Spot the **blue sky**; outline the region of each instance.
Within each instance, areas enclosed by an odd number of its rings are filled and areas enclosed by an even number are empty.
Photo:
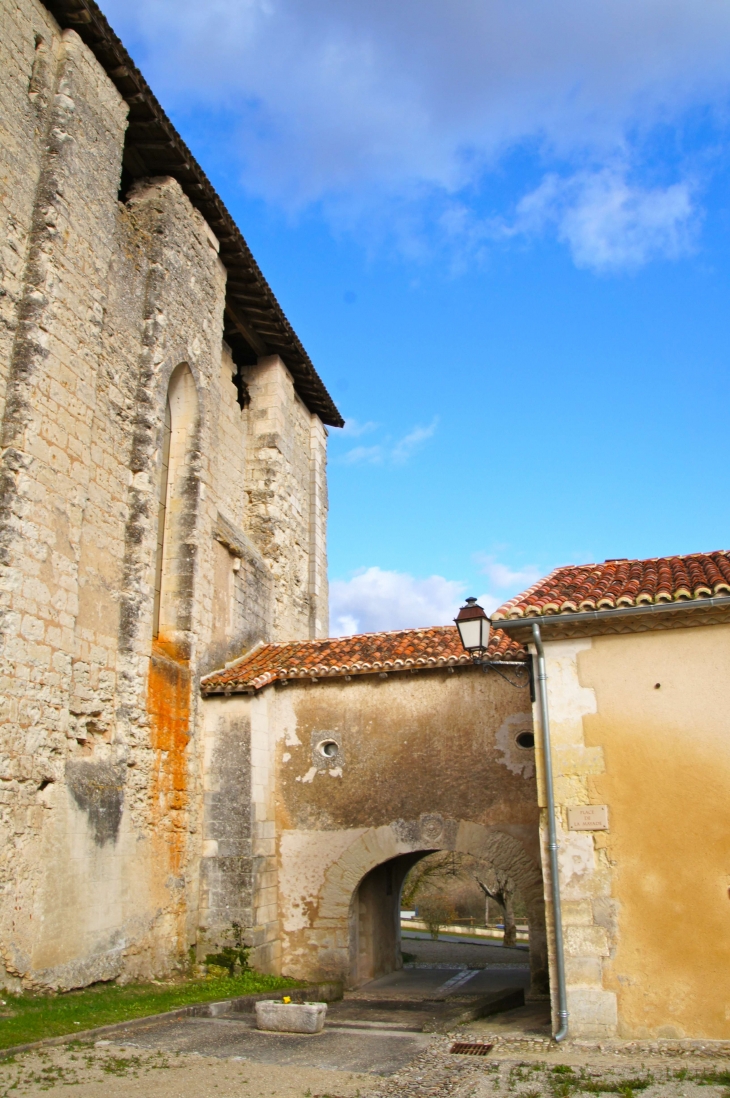
[[[451,619],[463,595],[478,594],[490,609],[560,563],[727,548],[730,318],[730,4],[723,0],[428,0],[306,0],[211,0],[104,0],[102,7],[231,210],[349,425],[331,432],[329,549],[334,632],[431,624]]]

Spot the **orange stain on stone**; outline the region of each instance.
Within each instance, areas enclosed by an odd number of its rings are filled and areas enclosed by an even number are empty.
[[[154,822],[157,835],[167,846],[169,871],[178,876],[183,864],[186,836],[186,811],[188,803],[187,772],[187,746],[189,742],[191,687],[191,677],[189,663],[175,646],[160,639],[154,644],[150,662],[147,705],[150,718],[151,745],[154,752],[154,762],[151,789]]]

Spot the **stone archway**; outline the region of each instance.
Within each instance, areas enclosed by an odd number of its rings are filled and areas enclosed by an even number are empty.
[[[517,827],[490,827],[467,821],[443,818],[435,814],[423,814],[416,821],[397,820],[390,824],[353,833],[352,840],[327,868],[315,902],[310,907],[309,926],[304,932],[305,949],[299,951],[294,974],[311,978],[340,978],[350,985],[357,972],[363,973],[362,964],[352,950],[359,950],[357,922],[359,916],[353,901],[366,877],[377,867],[389,864],[400,880],[392,880],[391,901],[394,908],[406,870],[420,857],[438,850],[449,850],[472,855],[508,873],[519,890],[527,907],[530,929],[531,995],[545,995],[548,989],[548,973],[542,874],[540,866],[528,852]],[[371,878],[371,895],[367,902],[376,904],[380,886]],[[284,971],[292,970],[284,955]],[[382,958],[371,967],[382,968]],[[397,966],[393,953],[391,969]],[[387,890],[386,871],[382,875]],[[417,855],[410,860],[405,855]]]

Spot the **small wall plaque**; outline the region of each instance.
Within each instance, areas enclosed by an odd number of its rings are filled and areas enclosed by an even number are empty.
[[[600,831],[608,830],[608,805],[585,805],[581,806],[568,807],[568,825],[570,830]]]

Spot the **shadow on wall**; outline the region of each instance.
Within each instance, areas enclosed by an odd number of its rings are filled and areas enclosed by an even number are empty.
[[[355,987],[402,967],[400,915],[402,886],[411,868],[429,852],[401,855],[377,866],[365,875],[353,895],[349,920],[350,934],[350,986]]]

